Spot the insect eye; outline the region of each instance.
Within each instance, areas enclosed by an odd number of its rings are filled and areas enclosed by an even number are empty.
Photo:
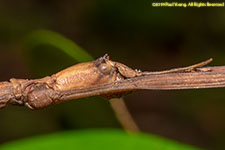
[[[112,70],[112,66],[108,64],[104,63],[103,63],[99,65],[99,70],[104,74],[110,74],[111,70]]]

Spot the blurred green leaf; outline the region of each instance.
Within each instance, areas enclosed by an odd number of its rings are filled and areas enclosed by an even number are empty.
[[[138,134],[130,133],[126,133],[122,131],[116,130],[109,130],[103,129],[105,130],[87,130],[64,132],[52,134],[44,136],[40,136],[31,138],[8,143],[1,146],[0,149],[7,150],[39,150],[43,149],[64,150],[70,150],[74,149],[79,150],[116,150],[138,150],[136,149],[145,150],[196,150],[200,148],[197,148],[181,144],[177,142],[163,138],[153,135]]]
[[[25,55],[27,56],[28,64],[29,64],[34,78],[38,78],[52,74],[74,64],[78,62],[84,62],[93,60],[93,57],[89,55],[86,51],[77,45],[77,44],[63,36],[58,33],[52,31],[46,30],[38,30],[33,32],[32,32],[26,37],[25,42],[25,46],[24,51],[25,49]]]
[[[28,45],[31,49],[38,46],[43,45],[48,45],[53,46],[57,48],[70,56],[77,61],[80,62],[90,61],[93,60],[93,57],[89,55],[86,51],[77,45],[77,44],[70,40],[66,38],[55,32],[47,30],[37,30],[39,31],[32,32],[28,37]]]

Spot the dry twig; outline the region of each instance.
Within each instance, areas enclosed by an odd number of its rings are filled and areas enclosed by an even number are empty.
[[[9,104],[15,104],[24,105],[32,109],[42,108],[56,103],[63,102],[68,100],[81,98],[100,95],[100,96],[113,97],[119,97],[124,94],[122,93],[141,89],[156,90],[187,89],[208,88],[225,87],[225,66],[211,67],[202,67],[212,61],[212,59],[188,67],[180,68],[157,72],[143,72],[134,70],[120,63],[109,60],[108,54],[92,62],[81,63],[68,68],[51,76],[49,76],[39,79],[28,80],[20,79],[10,79],[10,82],[0,82],[0,108],[2,108]]]

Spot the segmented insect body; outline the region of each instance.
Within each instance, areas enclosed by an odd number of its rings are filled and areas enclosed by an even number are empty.
[[[48,76],[41,79],[28,80],[18,79],[11,79],[10,82],[2,82],[0,86],[2,87],[0,90],[0,107],[5,107],[8,103],[14,104],[25,105],[31,109],[42,108],[49,105],[53,103],[57,103],[60,98],[60,92],[74,88],[87,88],[96,85],[113,82],[121,80],[139,75],[139,73],[124,65],[110,60],[108,54],[96,60],[91,62],[81,63],[65,69],[51,76]]]
[[[107,54],[94,61],[82,63],[73,66],[63,70],[55,74],[39,79],[30,80],[18,79],[10,79],[10,82],[0,82],[0,108],[4,107],[8,104],[14,104],[25,105],[31,109],[36,109],[45,107],[50,105],[56,103],[70,99],[76,98],[80,98],[85,97],[81,94],[73,95],[74,91],[81,89],[90,89],[99,85],[110,83],[110,85],[116,85],[116,82],[119,81],[137,77],[142,76],[146,76],[184,72],[201,71],[210,71],[203,68],[197,68],[205,65],[212,61],[212,59],[210,59],[201,63],[190,66],[189,67],[179,68],[164,71],[154,72],[143,72],[134,70],[121,63],[112,61],[110,60]],[[111,98],[113,95],[121,96],[121,93],[133,90],[131,89],[133,88],[127,87],[127,91],[124,89],[115,93],[106,90],[101,94]],[[139,87],[139,89],[149,89],[143,85],[143,87]],[[101,95],[97,90],[96,93],[90,95]],[[88,91],[82,94],[84,95],[87,94],[88,97]],[[65,92],[67,96],[65,99]],[[133,89],[136,90],[137,88]]]

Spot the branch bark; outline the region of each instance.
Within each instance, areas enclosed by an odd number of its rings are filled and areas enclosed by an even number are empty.
[[[221,66],[217,67],[204,67],[200,69],[203,70],[207,70],[206,72],[202,71],[196,72],[174,73],[155,75],[151,75],[136,77],[120,81],[113,83],[109,83],[96,86],[89,87],[87,90],[87,88],[73,89],[66,91],[61,92],[61,97],[59,101],[64,101],[72,99],[74,99],[82,97],[86,97],[100,95],[111,94],[130,91],[138,90],[142,89],[153,90],[170,90],[189,89],[210,88],[214,88],[225,87],[225,66]]]
[[[120,63],[109,60],[108,56],[106,55],[92,62],[82,63],[71,67],[51,76],[40,79],[29,80],[17,79],[11,79],[10,82],[0,82],[0,107],[4,107],[8,104],[16,104],[28,106],[29,108],[34,109],[42,108],[53,104],[63,102],[69,100],[94,96],[120,97],[124,93],[131,91],[143,89],[150,90],[171,90],[188,89],[211,88],[225,87],[225,66],[207,67],[201,67],[211,62],[211,59],[198,64],[187,67],[158,72],[142,72],[134,70]]]

